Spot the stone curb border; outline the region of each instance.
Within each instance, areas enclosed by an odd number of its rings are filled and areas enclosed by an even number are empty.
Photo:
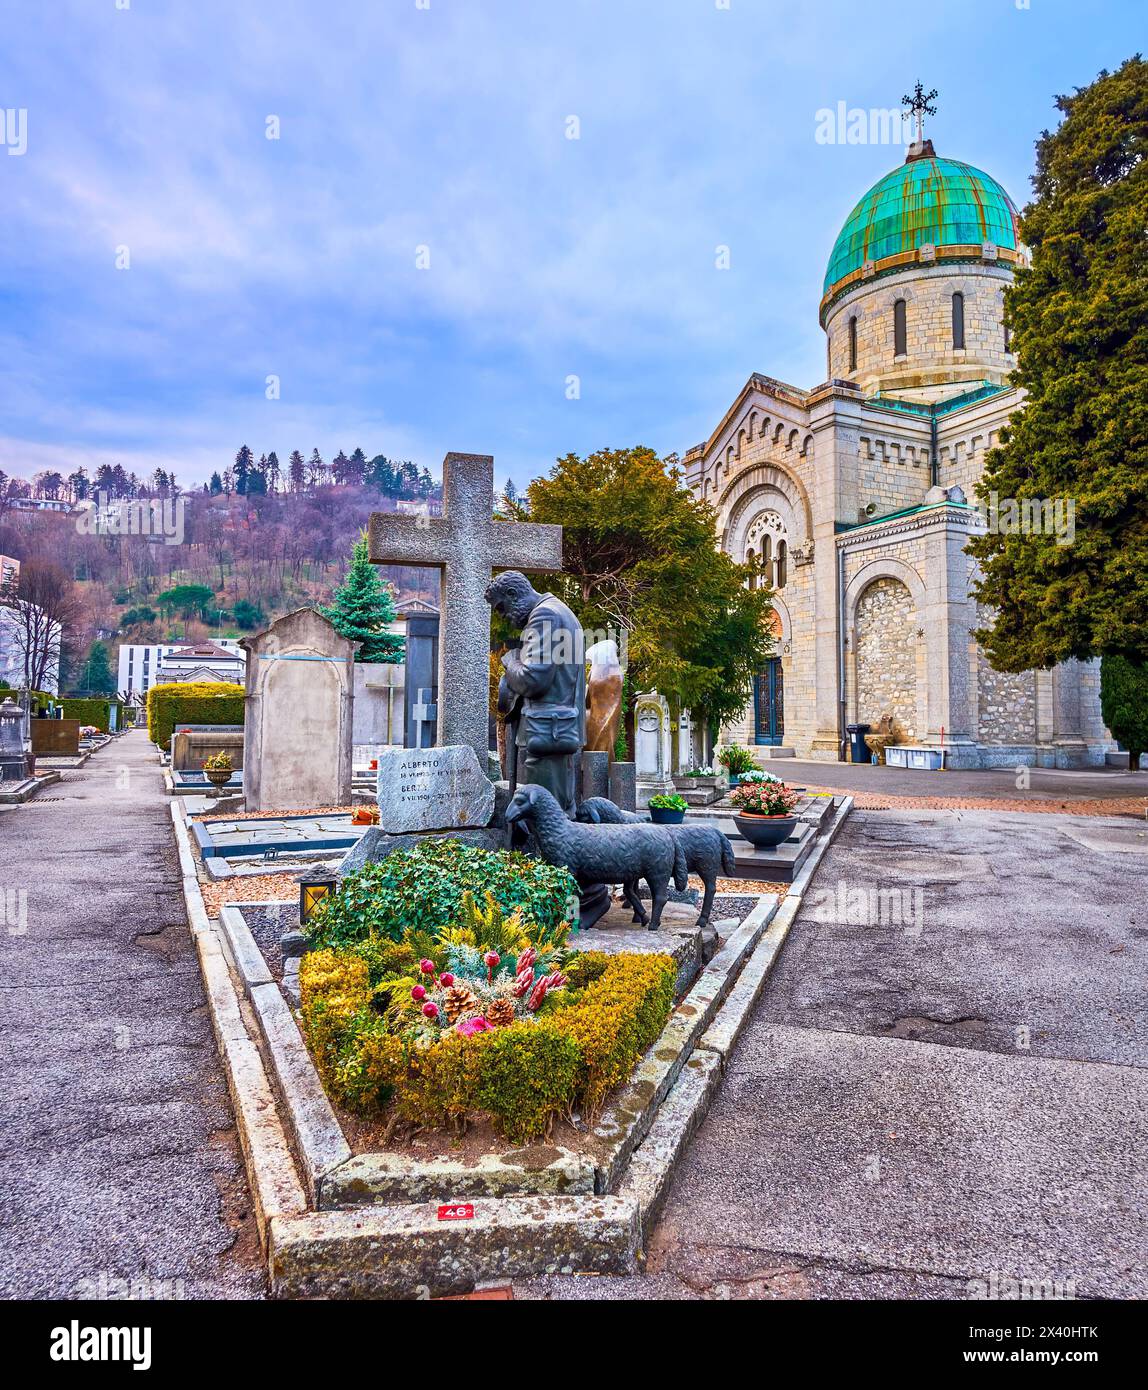
[[[671,1055],[660,1039],[596,1129],[609,1150],[596,1175],[596,1181],[620,1182],[616,1194],[511,1196],[482,1200],[464,1221],[442,1220],[442,1210],[432,1202],[323,1211],[310,1210],[254,1032],[259,1028],[272,1058],[284,1062],[280,1077],[289,1076],[295,1060],[271,1014],[267,1024],[237,992],[228,961],[228,938],[215,931],[203,906],[182,804],[172,803],[184,892],[221,1056],[224,1062],[275,1297],[370,1297],[400,1299],[470,1291],[478,1282],[533,1274],[634,1273],[642,1269],[644,1245],[669,1188],[675,1161],[706,1113],[729,1058],[799,910],[803,893],[853,805],[849,796],[766,927],[767,900],[745,920],[698,979],[667,1024],[682,1035]],[[329,1103],[293,1119],[294,1141],[310,1145],[304,1165],[312,1192],[321,1197],[327,1173],[320,1167]],[[633,1086],[645,1092],[640,1114],[625,1105]],[[250,986],[262,999],[275,987],[268,977]],[[279,995],[296,1039],[299,1031]]]
[[[261,1056],[246,1026],[222,942],[208,917],[199,888],[182,803],[173,801],[170,806],[179,856],[183,892],[191,934],[197,951],[214,1034],[227,1080],[254,1205],[259,1233],[265,1252],[269,1249],[271,1224],[278,1219],[302,1216],[308,1207],[285,1133],[278,1117],[276,1101],[266,1075]]]

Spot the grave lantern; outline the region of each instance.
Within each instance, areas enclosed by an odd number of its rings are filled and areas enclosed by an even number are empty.
[[[299,876],[300,892],[299,912],[301,925],[305,925],[320,904],[336,890],[338,878],[328,870],[321,868],[315,868]]]

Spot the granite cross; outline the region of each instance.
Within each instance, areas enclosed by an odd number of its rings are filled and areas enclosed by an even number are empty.
[[[443,465],[443,517],[372,513],[369,525],[369,557],[377,564],[428,566],[442,570],[438,695],[438,745],[471,744],[484,771],[487,767],[489,714],[489,650],[490,608],[483,597],[495,568],[527,571],[560,571],[562,563],[562,527],[555,525],[494,521],[494,457],[449,453]]]
[[[423,725],[432,723],[437,718],[437,704],[431,701],[431,690],[424,688],[420,688],[417,695],[417,701],[412,707],[412,717],[415,728],[415,745],[418,749],[423,747]]]

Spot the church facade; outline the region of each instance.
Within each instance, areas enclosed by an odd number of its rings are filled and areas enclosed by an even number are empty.
[[[1099,765],[1114,746],[1100,716],[1098,663],[1070,662],[1049,671],[1009,674],[994,672],[971,634],[990,620],[971,594],[977,566],[964,547],[987,517],[975,506],[974,485],[1023,393],[1007,383],[1015,364],[1003,323],[1003,292],[1027,254],[1019,239],[1016,209],[999,183],[967,164],[936,157],[930,141],[922,141],[854,207],[832,250],[819,309],[827,346],[827,380],[809,392],[754,373],[708,439],[684,455],[685,482],[715,509],[722,549],[755,565],[774,588],[775,655],[757,679],[751,707],[722,733],[723,740],[758,746],[760,752],[835,760],[845,755],[846,726],[893,716],[909,743],[944,749],[950,767]]]

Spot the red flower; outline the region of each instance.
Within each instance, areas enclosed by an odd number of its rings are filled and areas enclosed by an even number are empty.
[[[411,998],[416,1002],[425,998],[426,994],[426,990],[424,986],[420,984],[411,988]]]
[[[423,974],[432,975],[436,972],[434,962],[428,959],[423,959],[420,963],[420,968]]]
[[[439,1012],[438,1005],[433,1002],[428,1002],[423,1006],[422,1013],[429,1019],[433,1019],[437,1017]]]
[[[440,975],[440,984],[444,987],[449,987],[454,984],[455,978],[452,973],[447,972]]]

